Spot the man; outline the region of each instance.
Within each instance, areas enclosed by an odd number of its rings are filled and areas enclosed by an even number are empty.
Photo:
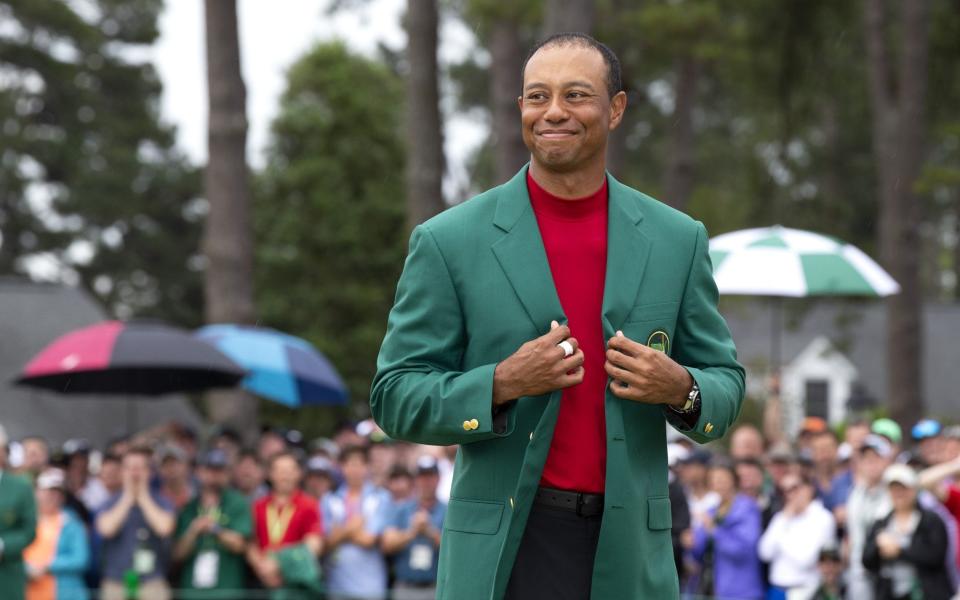
[[[22,554],[35,537],[37,520],[34,496],[29,482],[8,470],[7,461],[8,438],[5,430],[0,424],[0,589],[3,593],[3,597],[18,600],[24,598],[26,578]]]
[[[758,460],[762,458],[765,450],[765,442],[761,433],[756,427],[750,424],[743,424],[736,427],[730,437],[730,442],[729,455],[734,461],[749,460]]]
[[[96,533],[102,538],[101,562],[102,568],[102,599],[107,600],[120,600],[126,597],[126,587],[136,580],[140,598],[144,600],[167,600],[171,597],[169,585],[165,579],[169,564],[170,550],[170,539],[176,525],[174,509],[161,495],[150,491],[151,462],[152,452],[143,446],[133,446],[123,455],[122,470],[123,484],[122,491],[107,502],[95,520]]]
[[[303,485],[303,491],[310,497],[319,502],[326,494],[330,492],[336,487],[337,479],[336,470],[334,464],[328,458],[321,456],[313,456],[306,461],[306,473]]]
[[[111,494],[100,479],[91,476],[89,470],[91,445],[84,439],[69,439],[62,445],[62,453],[65,466],[66,485],[68,492],[81,501],[88,515],[92,513],[110,498]]]
[[[338,490],[324,497],[321,503],[324,520],[328,527],[324,565],[329,596],[334,599],[348,599],[377,600],[387,597],[387,573],[386,562],[379,545],[390,504],[389,494],[370,480],[369,456],[367,446],[348,446],[341,451],[339,459],[344,482]]]
[[[882,481],[884,470],[892,463],[894,448],[886,438],[877,434],[869,434],[862,442],[856,463],[855,484],[848,498],[846,514],[846,529],[848,544],[849,568],[847,579],[847,599],[852,600],[870,600],[874,597],[871,577],[863,565],[862,558],[867,535],[873,523],[887,515],[892,508],[887,488]]]
[[[322,537],[323,528],[316,502],[298,489],[302,479],[302,470],[296,457],[288,449],[273,454],[269,462],[269,477],[272,488],[271,493],[257,500],[253,508],[255,541],[247,549],[247,561],[263,585],[268,588],[288,587],[292,582],[291,572],[284,573],[281,553],[296,546],[307,549],[301,555],[308,555],[314,564],[323,547]]]
[[[232,480],[234,488],[244,495],[248,502],[252,504],[269,493],[269,489],[265,482],[264,467],[255,451],[247,449],[240,451],[232,472]]]
[[[383,533],[381,546],[384,553],[393,557],[396,580],[392,597],[396,600],[433,600],[436,596],[436,583],[439,547],[443,522],[447,504],[437,499],[437,490],[439,483],[439,470],[436,458],[424,454],[417,460],[415,482],[416,497],[396,507]]]
[[[34,481],[39,474],[49,466],[50,460],[50,455],[49,444],[43,437],[36,435],[31,435],[23,438],[20,443],[23,451],[23,459],[19,470],[21,474]]]
[[[122,466],[122,460],[120,456],[114,454],[106,453],[101,460],[100,470],[98,474],[98,479],[108,494],[107,499],[108,499],[121,491],[123,485]],[[94,511],[100,509],[104,503],[90,507]]]
[[[179,446],[169,445],[161,453],[159,469],[159,492],[176,511],[182,510],[185,505],[195,496],[195,490],[187,455]]]
[[[679,594],[671,547],[671,522],[667,483],[665,418],[699,443],[720,439],[735,420],[742,402],[745,375],[718,309],[704,226],[607,176],[605,154],[609,133],[619,125],[626,105],[616,56],[607,47],[582,34],[560,34],[537,45],[525,65],[520,103],[522,134],[533,158],[511,181],[447,211],[415,229],[380,354],[371,396],[372,415],[391,438],[438,445],[460,444],[440,556],[438,599],[520,598],[668,598]]]
[[[244,556],[247,541],[252,535],[252,523],[249,504],[241,494],[229,488],[228,456],[223,450],[213,449],[203,455],[197,473],[200,485],[199,494],[184,506],[178,517],[176,536],[177,540],[173,553],[174,562],[183,563],[180,585],[180,598],[224,598],[229,592],[244,589],[246,581],[246,566]]]

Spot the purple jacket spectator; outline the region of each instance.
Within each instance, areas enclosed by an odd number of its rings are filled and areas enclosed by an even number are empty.
[[[708,533],[700,523],[695,526],[692,553],[697,560],[702,562],[712,543],[714,584],[713,595],[719,598],[750,600],[761,600],[765,594],[760,561],[757,552],[757,545],[762,533],[761,512],[754,500],[739,493],[734,499],[726,516],[716,521],[713,533]]]

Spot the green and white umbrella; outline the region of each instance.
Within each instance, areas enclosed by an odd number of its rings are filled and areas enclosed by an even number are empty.
[[[710,240],[710,253],[718,289],[722,294],[792,297],[823,296],[866,296],[881,297],[896,294],[901,290],[895,280],[867,255],[854,246],[821,234],[778,226],[737,231],[717,236]]]

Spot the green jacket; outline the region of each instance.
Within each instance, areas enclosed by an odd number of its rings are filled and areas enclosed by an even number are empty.
[[[17,599],[25,597],[25,569],[22,559],[22,552],[34,539],[36,532],[36,509],[33,491],[30,483],[22,477],[5,470],[0,472],[0,539],[4,545],[0,556],[0,588],[3,598]]]
[[[550,444],[559,409],[560,391],[521,399],[494,417],[491,410],[494,366],[525,342],[548,332],[551,320],[565,322],[526,187],[526,167],[509,182],[442,213],[415,229],[379,357],[371,397],[373,417],[390,437],[428,444],[460,444],[440,551],[438,598],[444,600],[499,600],[503,596]],[[701,388],[703,410],[694,428],[674,424],[697,443],[720,439],[738,416],[744,391],[744,374],[724,320],[717,311],[718,294],[712,275],[706,232],[703,225],[609,177],[608,261],[602,315],[605,338],[619,331],[644,344],[657,329],[668,333],[670,356],[688,369]],[[667,481],[665,409],[621,399],[608,392],[606,396],[607,472],[604,515],[594,569],[593,600],[678,597],[678,587],[671,542],[671,517]]]

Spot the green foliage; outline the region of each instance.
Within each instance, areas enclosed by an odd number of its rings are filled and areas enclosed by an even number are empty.
[[[46,257],[58,265],[67,281],[78,280],[118,316],[152,315],[189,325],[198,324],[203,310],[197,249],[202,211],[198,209],[199,175],[174,148],[174,130],[160,123],[157,108],[161,87],[152,65],[127,58],[156,40],[162,0],[98,0],[84,4],[84,12],[76,12],[77,4],[63,0],[7,0],[0,2],[0,16],[10,33],[0,38],[0,70],[4,75],[0,90],[0,273],[26,273],[31,259]]]
[[[278,116],[272,126],[272,142],[265,171],[257,178],[254,209],[257,244],[257,303],[263,323],[310,340],[332,361],[349,386],[355,416],[367,411],[368,392],[405,252],[404,151],[401,127],[403,91],[400,79],[382,64],[351,54],[341,44],[323,44],[316,47],[292,66]],[[297,425],[312,434],[322,431],[340,414],[327,409],[288,411],[265,403],[265,421],[278,420]]]

